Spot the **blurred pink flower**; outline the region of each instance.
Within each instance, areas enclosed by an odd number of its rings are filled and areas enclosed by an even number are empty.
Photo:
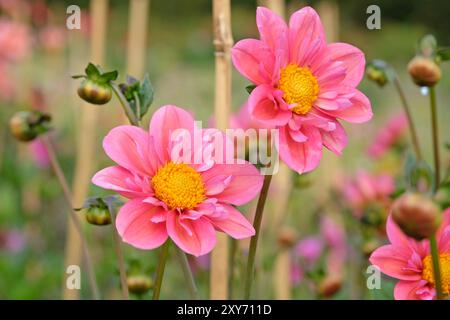
[[[50,164],[50,160],[47,148],[43,142],[40,138],[38,138],[28,144],[31,155],[32,158],[36,165],[41,168],[47,168]]]
[[[291,267],[291,271],[290,275],[291,283],[295,286],[299,285],[303,280],[304,278],[304,272],[302,268],[299,263],[294,261],[294,262]]]
[[[347,181],[343,187],[343,193],[346,200],[350,206],[351,206],[356,217],[361,217],[365,208],[371,204],[378,203],[385,205],[390,202],[389,196],[395,189],[395,183],[392,177],[386,174],[377,175],[373,175],[365,171],[359,170],[354,179]]]
[[[198,256],[206,254],[214,248],[216,241],[215,230],[224,232],[236,239],[246,238],[254,235],[255,230],[242,214],[234,207],[248,202],[256,196],[262,187],[262,177],[256,167],[249,163],[241,164],[220,164],[210,158],[199,164],[193,164],[194,155],[212,146],[213,136],[222,133],[216,129],[199,130],[195,126],[193,117],[186,111],[175,106],[164,106],[156,111],[151,119],[149,132],[135,126],[120,126],[112,129],[103,141],[103,147],[108,156],[119,165],[102,169],[92,178],[92,182],[98,186],[116,191],[123,196],[130,199],[119,211],[116,222],[118,231],[124,241],[138,248],[145,249],[153,249],[163,244],[169,237],[185,252]],[[173,138],[191,139],[189,153],[180,159],[172,149],[175,145]],[[193,141],[199,135],[204,145]]]
[[[321,256],[324,250],[324,245],[322,239],[318,236],[309,236],[299,241],[295,248],[295,252],[297,256],[305,261],[309,265],[315,264]]]
[[[57,52],[63,49],[66,41],[66,29],[55,26],[48,26],[40,30],[39,38],[40,42],[45,50],[52,52]]]
[[[28,26],[24,24],[17,22],[11,21],[4,18],[0,18],[0,59],[6,59],[12,61],[16,61],[21,59],[25,57],[30,51],[32,43],[32,37]]]
[[[0,0],[0,10],[4,12],[10,16],[14,17],[21,16],[28,16],[30,10],[29,3],[25,0]]]
[[[432,262],[429,247],[429,240],[418,241],[406,236],[389,216],[386,227],[386,231],[391,244],[382,246],[373,252],[370,258],[370,262],[374,265],[379,267],[383,273],[389,276],[400,280],[396,285],[394,291],[394,297],[398,300],[430,300],[436,298],[436,291],[434,287],[434,280],[432,268]],[[450,207],[444,213],[444,219],[437,233],[437,237],[443,289],[444,293],[450,294]]]
[[[25,239],[24,235],[20,232],[16,230],[0,230],[0,251],[8,251],[6,252],[16,253],[22,250],[25,246]]]
[[[272,127],[277,127],[280,131],[279,153],[282,160],[292,169],[300,173],[311,171],[320,163],[323,146],[340,155],[347,144],[347,134],[338,119],[356,123],[366,122],[372,118],[371,104],[367,97],[356,89],[364,74],[365,62],[364,54],[356,47],[343,43],[327,44],[321,21],[314,9],[306,7],[294,13],[290,18],[289,27],[283,19],[267,8],[258,7],[256,21],[261,39],[245,39],[238,42],[232,49],[232,60],[239,72],[256,85],[248,100],[249,114],[256,120]]]
[[[372,143],[369,147],[367,152],[369,156],[375,159],[379,158],[389,150],[403,135],[408,125],[406,114],[402,113],[392,117],[380,130]]]

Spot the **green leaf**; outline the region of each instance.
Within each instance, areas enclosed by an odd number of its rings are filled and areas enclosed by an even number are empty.
[[[108,83],[109,81],[113,81],[117,79],[118,75],[118,71],[116,70],[108,72],[102,74],[100,77],[101,81],[105,83]]]
[[[440,61],[446,61],[450,60],[450,48],[440,48],[437,52],[437,57],[439,60]]]
[[[138,95],[140,102],[140,110],[139,119],[143,119],[142,118],[147,112],[154,99],[154,90],[150,81],[148,74],[146,74],[140,84]]]
[[[75,79],[86,78],[86,75],[75,75],[71,76],[71,78]]]
[[[100,71],[97,66],[96,67],[93,63],[89,63],[85,70],[86,75],[90,78],[93,79],[97,79],[99,76],[100,78]]]
[[[405,165],[405,180],[407,189],[417,190],[421,182],[426,182],[428,188],[428,192],[432,192],[435,188],[436,183],[433,171],[429,165],[424,161],[418,161],[411,153],[407,157]]]
[[[251,93],[256,87],[256,85],[249,85],[245,88],[248,93],[251,94]]]

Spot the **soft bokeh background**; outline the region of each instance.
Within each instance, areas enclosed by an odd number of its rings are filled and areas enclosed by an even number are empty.
[[[19,144],[10,136],[7,124],[9,118],[16,110],[38,108],[53,114],[55,131],[51,134],[58,148],[58,155],[69,180],[73,179],[77,125],[81,101],[76,94],[77,81],[71,79],[70,75],[80,73],[89,61],[89,34],[88,1],[14,1],[0,0],[0,37],[11,20],[19,25],[15,41],[24,46],[23,57],[13,51],[13,59],[0,61],[0,299],[60,299],[65,274],[64,259],[66,208],[58,185],[46,161],[45,152],[39,143]],[[214,91],[214,55],[212,41],[211,0],[152,0],[150,12],[146,66],[155,90],[155,97],[152,110],[164,104],[175,104],[193,111],[199,119],[207,121],[212,116]],[[426,1],[420,0],[372,1],[349,0],[336,2],[338,7],[339,40],[356,45],[365,52],[367,61],[376,58],[387,60],[395,66],[403,83],[413,111],[427,159],[431,159],[431,139],[429,127],[428,97],[422,95],[406,73],[407,62],[414,56],[417,40],[426,33],[434,33],[441,45],[450,45],[449,21],[450,2],[443,0]],[[336,198],[330,188],[361,169],[400,175],[403,158],[392,155],[379,160],[371,160],[366,154],[368,145],[390,117],[402,111],[400,101],[392,85],[380,88],[365,79],[359,88],[371,99],[375,116],[370,124],[347,126],[350,138],[349,145],[340,161],[333,155],[327,155],[324,166],[301,180],[303,187],[294,189],[286,214],[285,224],[291,226],[300,238],[320,234],[320,216],[332,214],[348,228],[355,228],[355,224],[345,222],[350,214],[343,212],[340,196]],[[120,298],[118,271],[116,267],[110,227],[85,225],[102,294],[106,298]],[[128,16],[128,1],[111,0],[110,5],[106,61],[103,68],[120,70],[120,81],[125,78]],[[368,261],[351,250],[345,257],[345,282],[336,298],[392,298],[392,283],[385,278],[381,290],[368,291],[364,289],[364,271]],[[256,298],[274,298],[272,279],[275,257],[279,249],[274,236],[266,236],[262,242],[257,272]],[[232,1],[232,28],[235,41],[245,37],[257,37],[255,18],[256,0]],[[96,169],[110,165],[101,148],[101,140],[108,130],[121,122],[120,108],[115,100],[106,106],[91,106],[102,110],[94,139],[98,150]],[[328,262],[320,258],[313,271],[295,275],[292,297],[296,299],[317,298],[314,280]],[[445,142],[449,137],[450,68],[443,64],[443,79],[437,88],[442,136]],[[172,258],[162,290],[162,298],[187,298],[182,276]],[[155,269],[157,253],[139,251],[124,245],[127,261],[138,260],[149,276]],[[83,10],[82,30],[65,30],[66,6],[77,3]],[[233,70],[233,107],[236,111],[246,99],[246,80]],[[381,30],[367,30],[366,25],[366,7],[377,3],[381,9]],[[203,259],[195,270],[202,298],[208,297],[208,271]],[[237,257],[235,265],[236,279],[235,297],[241,297],[240,279],[245,258],[245,252]],[[307,3],[316,8],[317,1],[292,1],[286,1],[289,14]],[[351,231],[346,241],[358,243],[362,240]],[[89,297],[88,286],[83,278],[82,297]],[[102,195],[107,193],[92,186],[90,195]],[[271,207],[278,203],[275,196],[271,201]],[[6,55],[4,48],[0,48],[0,56]]]

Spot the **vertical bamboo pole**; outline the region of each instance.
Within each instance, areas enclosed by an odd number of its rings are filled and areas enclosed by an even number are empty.
[[[215,118],[216,124],[219,129],[227,129],[229,122],[229,116],[231,104],[231,63],[230,52],[233,41],[231,31],[231,15],[230,0],[213,0],[213,21],[215,60]],[[228,258],[229,254],[228,243],[228,238],[223,234],[218,234],[217,244],[211,256],[210,293],[211,299],[228,299]]]
[[[78,130],[77,154],[75,169],[75,174],[73,184],[73,203],[75,207],[81,207],[87,195],[93,168],[95,158],[96,134],[96,126],[98,111],[99,109],[84,102],[81,108],[81,118],[77,126]],[[91,33],[91,62],[98,64],[103,64],[105,53],[106,29],[108,6],[108,0],[91,0],[90,4],[91,22],[92,26]],[[67,230],[66,249],[65,266],[74,265],[81,265],[81,252],[80,239],[72,222],[68,220]],[[68,289],[64,282],[63,293],[63,299],[79,299],[79,290],[72,290]]]
[[[146,62],[147,34],[150,0],[130,0],[129,7],[128,35],[127,56],[127,74],[139,79],[141,79],[144,73]],[[130,123],[126,115],[122,113],[123,115],[122,119],[126,124]]]

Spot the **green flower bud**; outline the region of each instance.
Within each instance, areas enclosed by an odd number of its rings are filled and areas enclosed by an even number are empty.
[[[102,226],[111,224],[111,216],[110,212],[108,208],[103,206],[91,206],[91,207],[87,209],[86,215],[86,219],[88,223],[95,225]]]
[[[84,100],[92,104],[98,105],[102,105],[107,103],[111,100],[112,96],[112,90],[109,84],[95,81],[90,79],[84,79],[81,84],[77,91],[79,96]]]
[[[379,85],[381,87],[383,87],[389,81],[388,70],[389,67],[387,63],[381,60],[373,60],[367,64],[366,71],[366,75],[369,80],[373,81]]]
[[[49,126],[51,118],[49,115],[40,112],[35,110],[30,111],[20,111],[14,114],[11,118],[9,124],[11,133],[14,137],[20,141],[28,142],[33,140],[40,134],[45,132],[49,130]]]
[[[144,294],[150,290],[153,286],[153,282],[151,278],[148,276],[140,274],[137,274],[133,275],[129,275],[127,278],[127,284],[129,292],[135,294],[140,295]]]

